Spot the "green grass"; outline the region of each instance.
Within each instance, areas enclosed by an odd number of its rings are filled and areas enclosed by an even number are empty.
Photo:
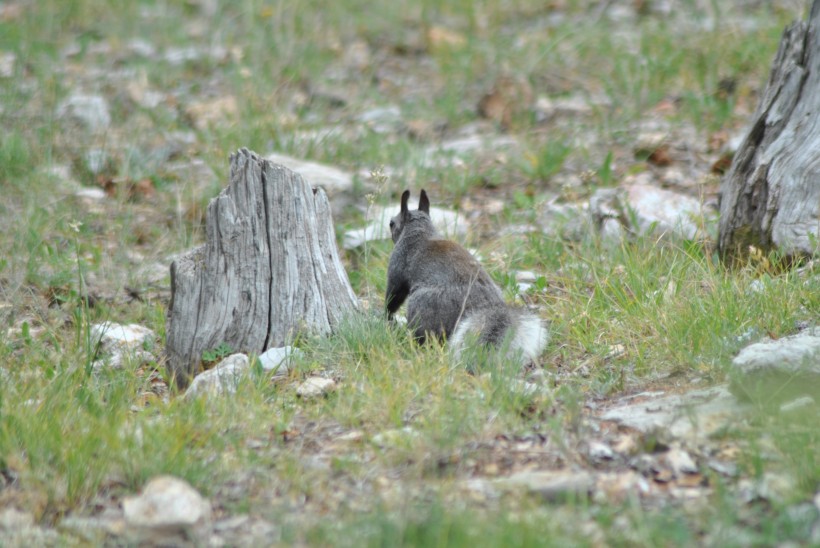
[[[632,153],[639,123],[653,117],[675,130],[693,130],[704,143],[714,131],[734,132],[748,122],[784,26],[801,13],[761,5],[743,12],[756,25],[742,26],[732,2],[710,2],[711,15],[689,1],[673,21],[652,12],[622,23],[594,14],[601,2],[567,1],[561,10],[533,0],[505,2],[261,2],[218,3],[211,14],[196,2],[40,1],[23,5],[20,16],[0,20],[0,51],[16,55],[12,77],[0,77],[0,380],[0,473],[12,483],[0,492],[4,503],[32,512],[42,526],[55,526],[64,515],[90,515],[101,498],[130,496],[158,473],[184,477],[214,502],[222,516],[248,512],[281,525],[281,543],[358,545],[654,545],[731,544],[740,528],[756,543],[810,542],[805,524],[786,509],[816,493],[820,472],[812,413],[779,416],[761,408],[725,438],[743,449],[736,462],[744,477],[760,479],[768,472],[784,472],[796,480],[790,501],[747,507],[737,502],[732,479],[710,476],[711,492],[702,506],[644,507],[638,500],[546,503],[534,496],[510,494],[486,498],[464,491],[463,482],[498,464],[502,476],[520,467],[493,452],[497,441],[538,436],[548,439],[555,462],[574,462],[578,441],[591,434],[584,425],[584,402],[675,379],[726,380],[726,364],[745,341],[793,334],[798,323],[816,321],[820,300],[816,269],[804,275],[781,270],[756,257],[745,268],[727,269],[702,242],[659,243],[644,235],[613,249],[590,235],[573,243],[542,233],[497,237],[498,228],[537,221],[542,202],[565,192],[581,197],[648,167]],[[427,188],[436,203],[471,215],[493,198],[504,204],[462,242],[478,249],[492,277],[514,297],[513,270],[533,270],[540,278],[524,298],[551,322],[552,340],[540,363],[558,385],[530,396],[510,389],[520,373],[491,368],[470,373],[438,345],[415,346],[404,327],[386,325],[381,313],[391,242],[374,242],[343,257],[355,291],[370,307],[341,325],[333,337],[299,340],[304,353],[285,382],[255,372],[233,397],[161,400],[147,374],[164,363],[93,372],[94,349],[85,336],[90,323],[113,321],[146,325],[164,342],[167,295],[143,284],[138,269],[202,242],[202,209],[227,181],[227,156],[243,145],[262,154],[275,150],[364,172],[387,166],[396,174],[373,188],[360,178],[354,199],[361,205],[389,203],[405,188]],[[515,136],[520,147],[442,168],[423,165],[424,151],[440,139],[374,133],[354,120],[364,111],[386,105],[398,105],[404,118],[445,126],[445,139],[472,123],[483,133]],[[587,113],[539,123],[528,111],[515,117],[507,131],[479,118],[475,106],[499,76],[510,74],[529,82],[536,96],[600,98]],[[105,96],[113,119],[109,130],[96,135],[56,115],[61,100],[78,91]],[[234,96],[237,114],[199,129],[185,112],[190,102]],[[153,196],[118,191],[101,203],[81,199],[57,167],[83,187],[150,180]],[[311,373],[333,376],[340,386],[325,399],[302,401],[294,388]],[[224,45],[224,54],[172,63],[162,56],[178,47],[206,51]],[[345,54],[356,39],[366,43],[371,62],[360,68],[346,66]],[[463,44],[431,45],[427,31],[440,26],[464,38]],[[163,95],[157,108],[142,108],[131,97],[134,85]],[[202,160],[214,177],[171,170],[172,163]],[[88,169],[87,153],[102,149],[110,158],[99,178]],[[361,224],[361,211],[334,213],[338,232]],[[557,189],[558,176],[586,174],[579,189]],[[130,49],[138,37],[156,49],[148,58]],[[328,91],[345,98],[341,106],[320,97]],[[652,112],[663,101],[674,105],[674,111]],[[171,147],[169,136],[181,134],[183,146]],[[332,127],[339,133],[303,137]]]

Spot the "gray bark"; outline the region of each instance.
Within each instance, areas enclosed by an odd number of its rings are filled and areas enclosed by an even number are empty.
[[[722,192],[719,249],[723,256],[732,259],[743,258],[751,245],[765,251],[777,249],[790,257],[817,253],[820,230],[820,33],[820,0],[814,0],[808,21],[795,22],[785,29],[768,81],[750,128],[722,184]]]
[[[302,330],[325,334],[330,333],[344,315],[357,308],[357,300],[338,255],[328,198],[321,188],[314,189],[297,174],[280,165],[273,164],[242,148],[230,157],[230,184],[208,204],[206,219],[206,243],[174,261],[171,267],[171,298],[166,325],[167,356],[169,373],[179,387],[184,387],[198,370],[202,353],[224,343],[236,351],[260,353],[271,347],[284,345]]]

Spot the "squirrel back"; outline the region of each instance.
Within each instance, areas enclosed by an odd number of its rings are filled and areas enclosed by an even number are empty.
[[[427,193],[422,189],[417,211],[408,209],[409,190],[402,193],[401,210],[390,222],[391,236],[395,245],[389,261],[387,290],[385,303],[389,319],[406,300],[408,323],[414,331],[415,338],[423,343],[429,335],[449,340],[457,356],[470,335],[474,335],[481,344],[499,346],[509,338],[510,351],[520,352],[526,360],[532,361],[540,354],[547,342],[547,332],[539,318],[522,310],[510,308],[504,300],[502,292],[476,259],[459,244],[441,238],[430,219]]]

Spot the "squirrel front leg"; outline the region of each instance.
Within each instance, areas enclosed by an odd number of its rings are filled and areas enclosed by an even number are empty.
[[[409,293],[409,281],[399,272],[397,268],[389,268],[388,273],[387,288],[385,300],[385,304],[388,320],[392,320],[395,313],[405,301]]]

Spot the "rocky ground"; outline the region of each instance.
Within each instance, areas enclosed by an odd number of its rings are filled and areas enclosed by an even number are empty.
[[[617,286],[594,276],[594,257],[579,267],[578,255],[650,244],[650,259],[660,261],[666,245],[710,256],[716,228],[720,181],[744,135],[768,68],[744,65],[753,48],[718,59],[720,70],[698,74],[622,61],[622,71],[651,81],[631,104],[628,90],[612,90],[582,39],[560,40],[575,25],[601,25],[618,40],[601,50],[638,51],[647,62],[645,22],[675,20],[682,37],[719,23],[750,42],[769,40],[766,60],[777,46],[755,1],[711,10],[698,4],[677,20],[675,2],[552,2],[548,9],[520,6],[520,12],[490,11],[465,24],[455,9],[432,21],[416,14],[388,29],[348,31],[331,24],[317,54],[282,26],[264,27],[259,42],[219,39],[233,32],[217,2],[191,1],[174,24],[158,4],[142,3],[130,15],[142,22],[138,33],[94,28],[82,12],[69,17],[46,52],[10,32],[47,19],[32,2],[0,3],[0,19],[9,37],[0,41],[1,118],[10,131],[2,138],[0,176],[9,186],[0,211],[6,226],[26,225],[3,237],[0,314],[6,326],[0,380],[8,386],[0,444],[0,543],[7,545],[159,544],[163,545],[356,544],[356,516],[385,512],[413,523],[416,506],[510,518],[513,530],[541,521],[578,543],[750,545],[783,538],[787,545],[820,545],[820,487],[816,455],[820,349],[816,294],[820,279],[815,261],[784,273],[760,254],[742,273],[660,280],[648,296],[628,292],[628,301],[649,300],[659,308],[721,292],[718,283],[737,284],[749,301],[783,299],[783,324],[741,320],[715,336],[730,355],[640,367],[656,355],[640,344],[674,345],[653,326],[631,339],[603,334],[586,344],[573,329],[583,303]],[[397,211],[400,190],[425,186],[434,196],[433,219],[444,233],[478,247],[477,253],[514,297],[555,318],[555,335],[542,363],[507,380],[501,406],[494,375],[454,375],[428,354],[389,356],[305,347],[304,341],[254,357],[217,347],[186,394],[168,387],[163,351],[164,315],[170,296],[169,264],[201,240],[205,206],[226,184],[228,154],[245,145],[327,190],[346,266],[365,310],[379,311],[385,259],[389,249],[386,219]],[[394,380],[368,384],[359,370],[383,359],[411,368],[413,360],[433,363],[426,377],[452,384],[453,400],[481,406],[483,427],[448,438],[426,405],[436,387],[423,385],[395,418],[356,409],[356,402],[376,402],[370,391],[389,391]],[[82,361],[113,421],[56,427],[81,464],[26,438],[23,432],[66,411],[50,399],[49,382]],[[512,36],[506,47],[530,69],[472,66],[496,36]],[[549,261],[521,251],[532,236],[569,250],[553,272]],[[172,444],[155,433],[179,424],[180,449],[164,458],[138,450]],[[248,13],[272,25],[299,12],[264,7]],[[260,65],[261,42],[277,49],[287,67]],[[611,333],[626,332],[625,306],[604,320]],[[97,449],[79,447],[93,424],[106,433]],[[569,292],[566,277],[585,277],[584,299]],[[799,9],[779,2],[770,17],[789,20]],[[691,520],[690,533],[682,534],[663,518]],[[89,492],[69,493],[100,468]],[[109,451],[123,461],[109,467],[95,460]],[[122,422],[114,423],[117,397],[126,401]],[[620,262],[611,268],[612,280],[630,276]],[[112,391],[125,382],[127,397]],[[83,479],[66,479],[76,467]]]

